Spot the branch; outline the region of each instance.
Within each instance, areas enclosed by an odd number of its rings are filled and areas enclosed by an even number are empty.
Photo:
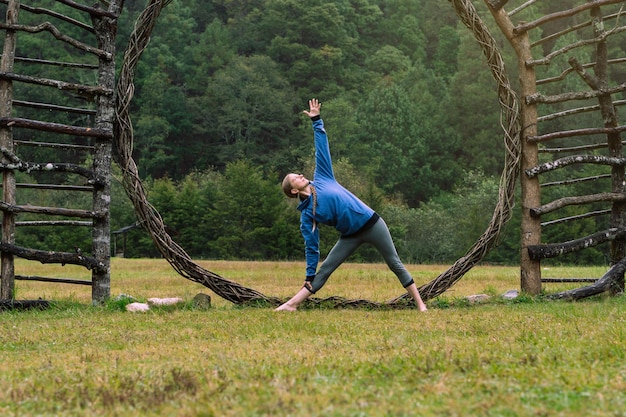
[[[112,138],[112,131],[110,130],[85,127],[80,127],[56,123],[46,122],[21,118],[5,117],[0,117],[0,127],[10,127],[25,128],[49,132],[66,134],[69,135],[105,138]]]
[[[600,155],[572,155],[542,164],[529,169],[525,170],[526,175],[530,178],[532,178],[540,174],[562,168],[569,165],[584,163],[615,166],[622,166],[626,165],[626,158],[609,157]]]
[[[96,177],[94,171],[78,165],[69,163],[34,163],[22,161],[15,154],[4,147],[0,147],[0,151],[5,158],[9,161],[8,163],[2,162],[0,164],[0,169],[5,169],[16,170],[29,173],[33,171],[52,171],[73,173],[87,178],[87,182],[95,186],[103,186],[107,182],[102,178]]]
[[[620,281],[624,281],[624,274],[626,271],[626,258],[623,258],[609,269],[605,275],[593,284],[588,286],[549,295],[547,298],[574,301],[606,292],[613,292],[617,293],[621,291]]]
[[[79,41],[60,32],[55,26],[48,22],[45,22],[36,26],[21,25],[17,24],[13,25],[0,22],[0,29],[16,31],[22,31],[30,33],[36,33],[46,31],[52,34],[57,39],[67,43],[76,48],[95,55],[99,57],[110,61],[113,59],[112,54]]]
[[[567,60],[570,65],[576,72],[587,84],[591,88],[596,90],[601,88],[601,84],[599,79],[594,75],[586,71],[583,65],[575,57],[571,57]]]
[[[539,217],[543,215],[569,205],[578,205],[587,204],[605,201],[618,202],[622,202],[626,201],[626,194],[622,193],[600,193],[584,196],[564,197],[544,205],[530,209],[530,214],[534,217]]]
[[[561,55],[573,49],[584,46],[605,41],[609,36],[620,33],[626,30],[626,25],[621,27],[615,28],[602,34],[602,35],[595,38],[582,40],[568,45],[545,56],[544,58],[536,60],[527,60],[525,63],[526,66],[548,65],[554,57]]]
[[[76,92],[87,99],[93,100],[93,97],[99,95],[104,95],[108,96],[113,94],[113,90],[98,86],[91,86],[66,82],[50,79],[29,76],[6,72],[0,72],[0,79],[4,79],[46,86],[53,87],[59,90],[67,90]]]
[[[591,105],[593,106],[588,106],[571,109],[566,110],[559,112],[550,114],[536,118],[539,123],[540,122],[551,120],[561,117],[583,113],[591,111],[595,111],[600,109],[600,105]],[[612,105],[616,106],[626,105],[626,100],[614,100]],[[626,63],[626,57],[624,61]]]
[[[90,270],[102,272],[106,271],[105,265],[93,257],[83,255],[78,247],[76,253],[60,252],[54,252],[31,249],[22,247],[8,243],[0,242],[0,251],[10,253],[21,258],[38,261],[42,263],[55,263],[64,265],[67,264],[81,265]]]
[[[548,258],[552,258],[598,245],[605,242],[617,239],[624,238],[626,235],[626,229],[611,228],[605,231],[598,232],[583,238],[578,239],[562,243],[555,244],[533,245],[527,247],[530,259],[535,260],[539,260]]]
[[[498,10],[499,10],[509,1],[507,0],[486,0],[486,1],[490,7],[497,11]],[[531,0],[534,1],[536,0]]]
[[[541,184],[542,187],[556,186],[569,185],[585,182],[592,181],[596,181],[600,179],[606,179],[611,178],[611,174],[602,174],[598,175],[586,177],[570,179],[544,183]]]
[[[620,3],[624,0],[595,0],[597,1],[592,1],[574,8],[546,15],[534,21],[528,23],[524,23],[519,25],[512,30],[515,35],[519,35],[545,23],[562,18],[572,16],[588,9],[596,7],[618,3]]]
[[[574,130],[554,132],[542,135],[536,136],[529,136],[525,139],[530,143],[534,143],[546,141],[554,139],[564,138],[576,136],[590,135],[597,134],[617,134],[623,131],[626,131],[626,124],[621,126],[614,127],[592,128],[578,129]]]
[[[57,12],[47,9],[29,6],[27,5],[21,4],[18,6],[22,9],[34,14],[45,14],[67,22],[79,27],[92,33],[95,32],[94,28],[81,22]],[[0,0],[0,3],[7,4],[9,0]]]
[[[54,215],[72,217],[97,219],[97,218],[106,218],[106,213],[102,212],[97,212],[86,210],[49,207],[45,207],[29,205],[12,205],[2,201],[0,201],[0,210],[2,211],[14,213],[32,213],[50,215]]]
[[[97,16],[108,17],[115,19],[118,17],[116,14],[100,8],[94,7],[89,7],[71,0],[55,0],[76,9],[82,11],[86,12],[93,16]]]
[[[545,96],[539,93],[533,94],[525,97],[525,101],[527,105],[538,104],[553,104],[573,100],[584,100],[594,98],[605,95],[611,95],[626,90],[626,83],[621,84],[613,87],[590,91],[566,93],[557,95]]]
[[[561,31],[553,33],[545,37],[531,43],[531,48],[532,48],[546,42],[562,36],[568,33],[579,30],[589,26],[593,23],[591,21],[587,21],[576,25],[569,26],[565,29]],[[621,9],[619,12],[608,15],[603,18],[603,21],[614,19],[619,19],[622,14]]]
[[[600,210],[583,214],[574,216],[571,216],[546,222],[542,222],[541,225],[543,227],[555,224],[586,218],[599,216],[611,214],[612,210]]]

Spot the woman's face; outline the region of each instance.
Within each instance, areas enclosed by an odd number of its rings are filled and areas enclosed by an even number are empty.
[[[300,191],[306,188],[309,184],[309,180],[301,174],[289,174],[289,182],[293,191],[294,190]]]

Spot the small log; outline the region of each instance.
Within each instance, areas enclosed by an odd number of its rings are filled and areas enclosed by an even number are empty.
[[[587,248],[595,246],[605,242],[626,237],[626,229],[611,228],[605,231],[598,232],[583,238],[578,239],[562,243],[555,244],[531,245],[527,247],[530,259],[534,260],[538,260],[555,257],[574,252]]]
[[[83,255],[78,248],[77,253],[45,251],[26,248],[11,244],[0,242],[0,251],[10,253],[21,258],[37,261],[44,263],[70,264],[83,266],[92,271],[107,272],[104,264],[93,257]]]
[[[48,301],[39,299],[40,300],[0,300],[0,311],[5,310],[24,310],[39,309],[41,310],[49,308],[50,304]]]
[[[624,274],[626,271],[626,259],[625,257],[611,267],[604,276],[597,280],[594,284],[587,286],[575,289],[548,295],[548,298],[555,299],[574,301],[606,292],[617,293],[621,291],[621,283],[624,279]]]

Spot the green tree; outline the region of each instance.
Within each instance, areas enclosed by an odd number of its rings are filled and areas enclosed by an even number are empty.
[[[462,143],[460,153],[456,155],[457,162],[468,169],[474,169],[482,171],[487,175],[499,175],[503,165],[504,155],[503,134],[500,123],[500,110],[497,98],[496,84],[491,75],[481,51],[476,45],[474,40],[469,33],[462,33],[458,59],[459,69],[451,79],[447,95],[439,110],[439,115],[445,115],[440,122],[447,124],[453,131],[457,132]]]
[[[458,63],[457,58],[460,41],[460,37],[456,28],[449,26],[444,26],[440,28],[439,37],[439,42],[433,58],[433,69],[437,75],[448,81],[458,71]]]
[[[190,57],[190,70],[185,77],[190,95],[201,95],[205,93],[211,78],[215,72],[229,64],[236,55],[236,47],[235,42],[231,33],[226,25],[216,18],[205,29],[200,35],[198,43],[194,45],[189,45],[188,49]]]
[[[345,91],[361,91],[370,74],[362,69],[363,52],[360,48],[360,34],[379,18],[380,12],[374,4],[363,1],[356,2],[323,0],[311,3],[304,3],[293,0],[272,0],[267,3],[259,23],[259,35],[267,47],[262,51],[279,64],[288,81],[299,94],[302,101],[314,94],[319,97],[334,97]]]
[[[193,100],[197,132],[195,148],[196,166],[205,169],[212,166],[222,169],[230,161],[245,159],[257,165],[272,169],[283,170],[285,166],[293,166],[293,161],[290,157],[290,149],[293,132],[295,102],[289,86],[277,70],[275,65],[269,58],[262,56],[234,58],[227,67],[218,71],[209,83],[206,94]]]
[[[368,67],[373,71],[385,76],[401,73],[405,73],[411,66],[411,61],[402,51],[391,45],[385,45],[368,58],[367,63]]]
[[[144,81],[140,105],[145,110],[141,111],[134,124],[134,135],[136,139],[134,145],[140,173],[142,177],[150,176],[156,178],[160,178],[166,175],[172,175],[178,173],[169,171],[176,166],[176,159],[171,144],[168,140],[173,127],[167,120],[167,114],[165,110],[166,96],[168,89],[168,81],[164,73],[155,72]]]
[[[260,169],[245,161],[237,161],[228,164],[216,191],[214,203],[212,202],[208,217],[215,232],[214,238],[207,243],[213,254],[223,259],[287,259],[293,256],[300,247],[297,243],[300,239],[290,237],[298,234],[294,232],[295,213],[288,215],[288,207],[286,199],[276,184],[264,179]]]

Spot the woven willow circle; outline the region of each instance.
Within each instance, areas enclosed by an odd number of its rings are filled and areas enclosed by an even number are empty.
[[[278,305],[286,300],[275,297],[269,297],[257,291],[222,277],[197,265],[166,231],[162,218],[156,209],[149,203],[135,163],[132,157],[133,143],[133,129],[129,114],[130,104],[134,94],[134,73],[138,62],[149,41],[153,28],[162,9],[168,4],[170,0],[151,0],[137,20],[126,50],[116,90],[116,115],[114,141],[114,159],[122,170],[124,187],[144,228],[150,235],[161,254],[181,276],[203,285],[221,297],[233,303],[243,305]],[[464,256],[458,259],[450,268],[433,280],[419,288],[424,301],[440,295],[455,284],[495,246],[503,226],[511,217],[521,151],[518,99],[511,87],[505,71],[504,62],[496,43],[469,0],[450,0],[456,14],[472,33],[485,55],[488,67],[498,86],[498,97],[501,108],[501,125],[504,132],[505,164],[500,180],[498,201],[491,220],[486,230]],[[414,308],[413,303],[407,293],[384,303],[379,303],[366,300],[353,300],[337,297],[331,297],[323,299],[310,298],[305,304],[322,304],[327,307],[344,308]]]

